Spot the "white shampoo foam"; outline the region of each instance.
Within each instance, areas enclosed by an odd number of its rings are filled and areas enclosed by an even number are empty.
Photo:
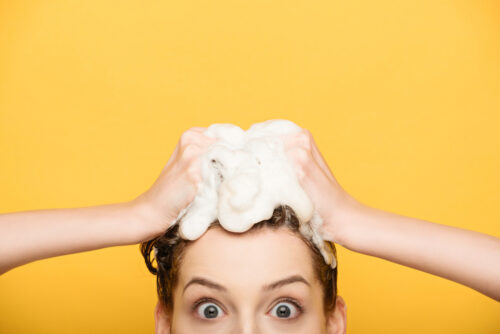
[[[332,268],[336,268],[336,260],[331,250],[326,246],[320,230],[323,220],[314,209],[313,203],[301,186],[294,171],[293,165],[286,155],[283,143],[279,135],[297,132],[301,130],[299,126],[288,120],[277,119],[254,124],[246,131],[235,125],[226,123],[210,125],[204,133],[207,136],[217,138],[217,141],[210,145],[204,154],[200,157],[202,180],[198,185],[198,191],[193,201],[180,212],[176,220],[179,224],[179,234],[185,239],[194,240],[200,237],[214,220],[218,219],[223,228],[232,232],[245,232],[258,222],[270,218],[275,208],[282,204],[290,206],[295,212],[300,223],[300,232],[315,244],[321,252],[325,260]]]

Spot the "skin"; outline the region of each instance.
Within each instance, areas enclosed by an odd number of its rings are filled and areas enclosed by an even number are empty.
[[[371,207],[360,202],[348,194],[339,184],[321,154],[309,130],[305,129],[302,132],[284,137],[286,151],[294,165],[301,184],[311,198],[319,213],[327,223],[323,225],[324,238],[360,253],[381,258],[454,281],[472,288],[500,302],[500,238],[470,230],[444,225],[396,214]]]
[[[276,230],[264,229],[250,233],[237,234],[226,231],[220,228],[213,228],[187,247],[180,269],[178,283],[174,290],[174,306],[172,314],[168,314],[160,303],[156,311],[156,334],[221,333],[299,333],[322,334],[345,333],[346,325],[346,308],[344,300],[338,296],[336,311],[326,316],[323,311],[322,287],[314,275],[312,259],[307,246],[300,238],[285,228]],[[263,290],[264,286],[297,274],[306,280],[307,284],[300,281],[291,282],[270,290]],[[227,291],[198,283],[191,284],[184,290],[185,286],[195,277],[205,279],[224,287]],[[215,306],[218,312],[214,318],[206,317],[203,311],[210,306]],[[287,297],[303,305],[303,313],[290,302],[281,300]],[[286,307],[290,314],[280,317],[277,312],[278,307]],[[197,305],[197,301],[204,297],[212,299]]]
[[[467,286],[500,302],[500,238],[490,235],[404,216],[374,208],[360,202],[346,192],[336,180],[308,130],[304,129],[299,133],[283,136],[287,155],[294,166],[299,181],[312,200],[318,212],[324,221],[323,229],[324,239],[337,243],[352,251],[384,259],[451,280]],[[0,275],[16,267],[39,259],[114,246],[136,244],[159,235],[174,221],[181,209],[185,207],[194,199],[201,176],[199,157],[214,140],[203,135],[204,128],[197,127],[184,131],[173,153],[157,179],[149,189],[134,199],[126,202],[92,207],[63,209],[51,209],[0,214]],[[240,301],[238,305],[248,311],[250,306]],[[19,240],[23,240],[23,247],[19,247]]]

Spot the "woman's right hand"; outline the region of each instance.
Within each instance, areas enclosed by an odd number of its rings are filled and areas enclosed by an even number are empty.
[[[174,151],[156,181],[149,189],[134,200],[134,204],[141,208],[146,214],[147,218],[142,227],[147,229],[145,240],[148,240],[162,233],[173,224],[182,209],[184,209],[194,198],[198,190],[198,185],[201,180],[201,168],[200,155],[204,153],[208,146],[218,139],[206,136],[202,133],[207,129],[202,127],[193,127],[183,132]]]
[[[198,184],[201,180],[201,167],[200,156],[211,143],[218,139],[203,135],[205,128],[196,127],[188,130],[183,133],[172,155],[156,181],[148,190],[133,200],[125,202],[90,207],[50,209],[0,214],[0,274],[20,265],[45,258],[113,246],[134,244],[149,240],[164,232],[175,220],[182,209],[186,207],[195,197]],[[29,240],[19,248],[19,240]]]

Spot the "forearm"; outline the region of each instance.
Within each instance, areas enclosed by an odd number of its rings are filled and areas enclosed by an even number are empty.
[[[391,213],[360,204],[342,213],[338,218],[345,220],[344,229],[340,243],[348,249],[365,254],[378,257],[420,270],[466,285],[500,302],[500,239],[493,236],[469,230],[434,223]]]
[[[44,258],[114,246],[132,244],[145,240],[153,235],[142,228],[145,219],[152,219],[150,212],[143,206],[133,201],[129,202],[81,208],[53,209],[0,214],[0,274],[23,264]]]

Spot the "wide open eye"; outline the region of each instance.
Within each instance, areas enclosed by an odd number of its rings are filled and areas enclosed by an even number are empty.
[[[197,305],[197,314],[203,319],[213,319],[218,317],[218,316],[223,314],[223,310],[213,302],[207,301],[208,302],[203,302]]]
[[[294,302],[285,300],[278,303],[271,311],[272,315],[282,319],[288,320],[293,319],[300,315],[301,309],[301,307]]]

